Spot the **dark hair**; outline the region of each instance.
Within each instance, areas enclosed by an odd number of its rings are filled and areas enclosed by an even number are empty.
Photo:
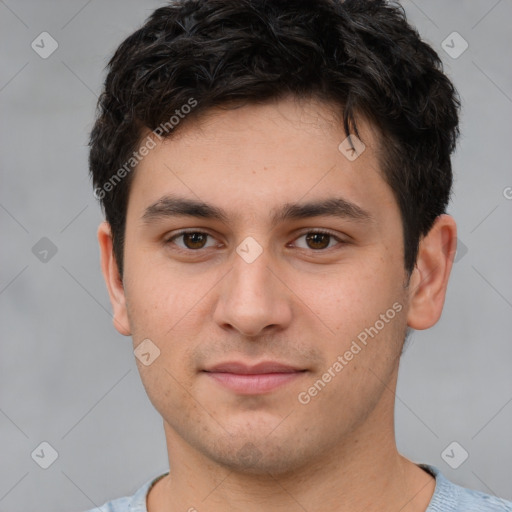
[[[109,62],[103,91],[98,102],[98,115],[91,133],[89,163],[94,186],[112,230],[114,254],[122,277],[125,223],[130,185],[137,160],[134,156],[145,132],[166,128],[164,137],[170,137],[179,127],[214,107],[230,107],[279,99],[290,94],[298,98],[314,97],[330,103],[342,120],[346,134],[358,134],[356,120],[365,117],[377,127],[380,135],[379,159],[384,177],[394,193],[402,215],[406,271],[410,274],[415,265],[420,238],[429,232],[437,216],[444,213],[450,199],[452,176],[450,157],[458,136],[459,97],[450,80],[444,75],[440,58],[408,23],[402,7],[382,0],[177,0],[154,11],[142,27],[123,41]],[[194,106],[184,120],[185,105]]]

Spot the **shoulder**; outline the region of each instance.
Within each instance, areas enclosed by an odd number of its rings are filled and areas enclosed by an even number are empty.
[[[132,512],[132,508],[131,505],[134,497],[122,497],[107,502],[100,507],[94,508],[86,512]]]
[[[465,488],[458,486],[454,486],[459,489],[458,502],[460,509],[469,512],[512,512],[512,502],[481,492]]]
[[[145,483],[131,496],[122,497],[106,502],[102,506],[86,511],[89,512],[147,512],[146,500],[150,489],[157,481],[167,475],[169,473],[166,473],[153,478]]]
[[[436,479],[436,487],[430,503],[426,512],[512,512],[512,502],[478,491],[465,488],[450,481],[445,477],[437,467],[425,464],[420,464],[421,467],[431,473]]]

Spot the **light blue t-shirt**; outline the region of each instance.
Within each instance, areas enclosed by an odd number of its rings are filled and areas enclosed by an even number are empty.
[[[425,464],[417,464],[436,478],[435,490],[428,507],[425,512],[512,512],[512,502],[505,500],[477,491],[464,488],[447,480],[437,467]],[[119,498],[108,502],[99,508],[91,509],[86,512],[147,512],[146,499],[150,489],[158,480],[169,473],[165,473],[147,482],[137,490],[133,496]]]

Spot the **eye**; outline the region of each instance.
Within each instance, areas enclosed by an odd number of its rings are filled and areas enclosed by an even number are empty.
[[[317,251],[320,250],[324,250],[332,247],[336,244],[332,242],[342,243],[342,240],[341,240],[330,232],[322,231],[314,231],[310,231],[298,237],[296,241],[304,238],[306,245],[298,248],[309,250],[308,249]]]
[[[182,231],[169,238],[166,242],[168,244],[173,243],[183,250],[196,250],[203,249],[209,247],[216,245],[215,244],[208,246],[207,241],[208,237],[212,238],[208,233],[196,231]],[[175,242],[180,239],[182,239],[182,244]]]
[[[316,230],[310,230],[295,239],[294,245],[300,249],[320,251],[332,248],[337,244],[344,242],[331,232]],[[211,247],[215,247],[216,245],[213,239],[208,246],[208,238],[214,239],[209,233],[197,231],[182,231],[175,234],[165,241],[166,244],[173,244],[177,246],[179,250],[188,251],[197,251]],[[301,245],[296,242],[304,238],[304,243]]]

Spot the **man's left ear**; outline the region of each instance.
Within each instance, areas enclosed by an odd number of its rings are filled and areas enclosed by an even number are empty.
[[[444,304],[448,282],[456,252],[457,240],[457,230],[455,220],[449,215],[443,214],[437,217],[430,231],[421,239],[415,268],[412,273],[409,285],[409,307],[407,319],[408,326],[418,330],[422,330],[432,327],[440,318]]]

